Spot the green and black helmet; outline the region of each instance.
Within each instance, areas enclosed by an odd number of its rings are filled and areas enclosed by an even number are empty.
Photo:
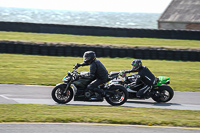
[[[134,60],[133,60],[131,64],[131,67],[133,71],[136,71],[142,67],[142,61],[138,59]]]

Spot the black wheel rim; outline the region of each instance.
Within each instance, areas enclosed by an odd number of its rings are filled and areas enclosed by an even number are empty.
[[[63,94],[63,90],[59,88],[58,88],[55,93],[56,98],[60,101],[67,101],[69,98],[71,94],[71,93],[68,89],[65,94]]]
[[[125,98],[125,94],[124,91],[117,89],[116,91],[115,89],[115,94],[110,97],[109,98],[111,102],[115,103],[119,103],[123,102]]]
[[[164,101],[163,102],[168,100],[170,97],[170,93],[168,91],[164,90],[163,91],[159,91],[157,95],[158,95],[159,101],[162,101],[160,102]]]

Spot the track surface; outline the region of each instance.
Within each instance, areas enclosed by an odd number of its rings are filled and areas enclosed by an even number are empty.
[[[153,133],[158,132],[167,133],[171,132],[182,133],[200,133],[200,128],[196,128],[174,127],[164,127],[146,126],[126,125],[104,124],[91,124],[65,123],[66,124],[60,123],[56,123],[58,124],[52,123],[0,123],[0,133],[28,133],[26,132],[33,133],[61,133],[65,132],[90,133],[97,132],[95,133],[100,133],[104,132],[109,133],[133,133],[131,132],[138,133]],[[52,100],[51,96],[51,92],[54,86],[38,86],[16,85],[0,84],[0,104],[14,104],[18,103],[25,104],[41,104],[56,105],[56,103]],[[199,103],[200,96],[200,92],[175,92],[174,98],[167,103],[155,103],[152,99],[144,100],[129,100],[122,106],[135,107],[158,108],[174,109],[187,110],[200,110],[200,101]],[[72,101],[68,104],[77,105],[92,105],[111,106],[106,102],[80,102]]]
[[[68,123],[64,124],[58,123],[57,124],[53,123],[31,123],[10,123],[6,124],[0,124],[0,133],[95,133],[93,132],[98,133],[198,133],[200,132],[200,128],[187,128],[181,127],[183,128],[173,127],[164,127],[146,126],[142,126],[126,125],[106,124],[102,124],[80,123]]]
[[[58,104],[54,102],[51,97],[51,92],[54,86],[38,86],[18,85],[4,84],[0,84],[0,104],[14,104],[18,103],[25,104],[40,104],[55,105]],[[173,99],[167,103],[157,103],[152,100],[153,99],[141,100],[129,100],[123,105],[121,106],[134,107],[157,108],[171,109],[186,110],[200,110],[200,101],[199,103],[200,96],[200,92],[181,92],[175,91],[175,93]],[[72,101],[67,104],[76,105],[93,105],[110,106],[106,101],[102,102],[84,102]]]

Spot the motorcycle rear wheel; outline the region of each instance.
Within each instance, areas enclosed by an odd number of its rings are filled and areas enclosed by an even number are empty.
[[[72,88],[68,88],[65,94],[63,94],[64,89],[63,86],[56,86],[52,91],[51,95],[54,101],[60,104],[64,104],[70,102],[72,100],[73,96],[73,92]]]
[[[113,86],[110,90],[114,92],[114,95],[110,95],[109,97],[105,97],[106,101],[113,106],[119,106],[123,104],[127,101],[128,95],[127,91],[123,86],[117,85],[115,86]]]
[[[165,85],[166,86],[159,86],[159,89],[156,90],[156,92],[152,97],[153,100],[159,103],[161,102],[165,102],[164,103],[169,101],[173,98],[174,94],[174,93],[173,89],[169,86]]]

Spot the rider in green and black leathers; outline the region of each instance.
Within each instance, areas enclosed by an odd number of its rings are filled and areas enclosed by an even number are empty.
[[[75,68],[77,68],[81,66],[91,65],[90,66],[90,74],[88,78],[91,78],[89,79],[94,80],[86,87],[90,90],[94,92],[96,92],[100,94],[101,95],[105,94],[104,93],[103,90],[99,89],[98,87],[99,85],[104,83],[108,81],[108,72],[107,70],[101,62],[97,59],[96,60],[96,56],[95,52],[91,51],[86,51],[88,52],[85,52],[83,56],[83,61],[85,62],[81,63],[77,63],[75,66]]]
[[[148,91],[149,89],[150,91],[155,83],[156,78],[155,77],[151,72],[146,66],[142,66],[142,61],[138,59],[134,60],[133,60],[131,64],[132,70],[124,71],[127,73],[134,72],[138,72],[138,75],[136,76],[137,78],[135,83],[134,86],[137,87],[137,85],[141,84],[141,83],[145,85],[137,92],[136,96],[140,98],[144,98],[143,97]]]

